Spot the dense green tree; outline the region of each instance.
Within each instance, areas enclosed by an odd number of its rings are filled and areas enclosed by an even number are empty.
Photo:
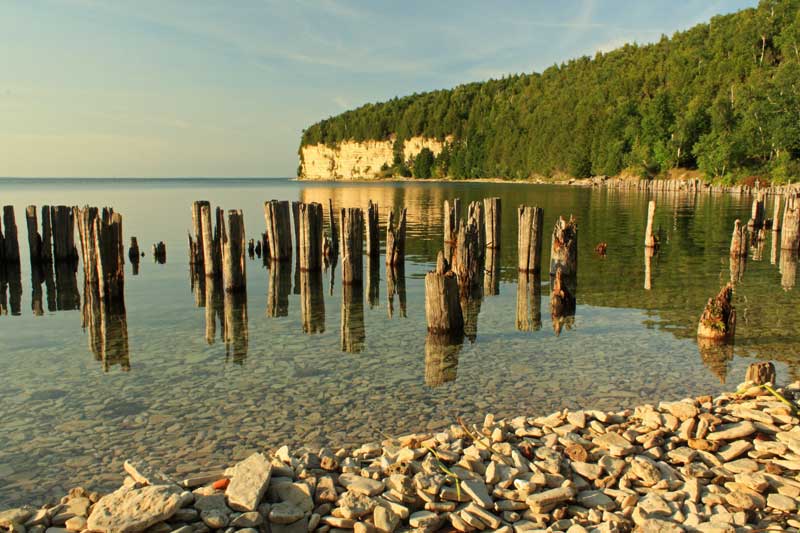
[[[429,148],[426,147],[421,149],[421,150],[414,159],[413,164],[413,175],[415,178],[426,179],[431,178],[435,157],[433,153]]]

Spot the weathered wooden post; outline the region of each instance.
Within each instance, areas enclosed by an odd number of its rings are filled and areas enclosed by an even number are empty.
[[[800,202],[796,193],[793,193],[787,197],[784,212],[781,236],[781,250],[792,250],[796,251],[800,250]]]
[[[645,236],[645,247],[652,248],[656,246],[656,238],[653,231],[654,219],[656,208],[656,204],[655,200],[650,200],[648,204],[648,209],[646,229]]]
[[[192,205],[192,234],[189,235],[189,256],[190,264],[198,266],[204,265],[205,257],[205,250],[203,226],[203,207],[208,208],[210,217],[210,203],[207,201],[194,201]]]
[[[296,253],[296,264],[299,265],[300,259],[300,238],[299,207],[301,202],[297,201],[291,201],[292,218],[294,231],[294,242]]]
[[[247,248],[248,255],[251,260],[254,259],[256,254],[255,249],[255,240],[252,238],[248,239]],[[260,252],[259,255],[260,257]]]
[[[748,222],[748,228],[752,232],[756,232],[762,228],[764,224],[765,207],[764,206],[764,192],[762,190],[756,194],[756,198],[753,200],[751,212],[751,217]]]
[[[29,246],[29,257],[31,265],[37,265],[43,262],[42,253],[42,238],[39,232],[37,209],[35,205],[30,205],[26,207],[26,222]]]
[[[541,269],[542,248],[543,236],[543,209],[539,207],[520,205],[518,209],[518,271],[540,273]]]
[[[538,272],[519,271],[518,278],[516,308],[516,329],[519,331],[537,331],[541,329],[541,278]]]
[[[291,260],[292,245],[290,224],[289,205],[289,201],[282,201],[272,200],[264,203],[267,237],[270,247],[270,257],[272,261],[287,261]]]
[[[75,231],[75,221],[79,211],[77,207],[72,208],[63,205],[51,207],[52,238],[53,240],[53,259],[57,262],[62,261],[71,262],[77,260],[77,251],[75,245],[74,235]],[[93,215],[87,214],[91,219],[98,214],[96,208],[94,208]]]
[[[298,246],[299,254],[299,265],[301,271],[320,271],[322,267],[322,259],[323,209],[321,204],[317,203],[302,203],[298,205],[299,221],[299,242]]]
[[[492,248],[484,248],[485,256],[483,260],[483,294],[487,296],[499,295],[500,269],[500,250]],[[478,246],[478,250],[482,249]]]
[[[386,241],[386,265],[394,266],[403,264],[405,252],[406,226],[407,209],[403,208],[400,212],[396,226],[395,224],[395,218],[393,209],[389,212]]]
[[[242,292],[246,290],[245,232],[244,220],[242,210],[233,210],[228,211],[227,228],[224,224],[221,229],[221,236],[223,275],[223,287],[225,292]]]
[[[42,218],[42,243],[41,256],[43,261],[47,263],[52,263],[53,257],[52,232],[51,211],[50,206],[44,205],[41,210]]]
[[[342,208],[340,214],[340,238],[342,257],[342,280],[343,284],[361,283],[363,279],[363,244],[364,226],[363,213],[361,209],[357,208]]]
[[[730,249],[730,256],[733,258],[742,257],[746,257],[748,252],[748,247],[746,229],[741,223],[739,219],[735,220]]]
[[[133,236],[130,239],[130,245],[128,253],[129,261],[134,265],[138,265],[140,258],[140,254],[137,237]]]
[[[215,259],[219,244],[215,239],[211,217],[211,209],[210,205],[200,205],[200,219],[203,260],[203,270],[206,277],[218,277],[222,274],[216,268],[218,263]]]
[[[367,210],[366,243],[367,257],[378,257],[380,253],[379,232],[379,213],[378,204],[369,200],[368,210]]]
[[[109,208],[103,208],[102,215],[94,218],[94,236],[96,240],[95,249],[97,256],[96,261],[98,286],[100,298],[111,308],[116,312],[124,310],[124,247],[122,221],[122,216]]]
[[[344,284],[342,290],[341,313],[341,351],[348,353],[360,353],[364,348],[366,335],[364,319],[363,286],[359,283],[354,284]],[[343,237],[342,242],[344,248],[345,239]]]
[[[555,333],[559,335],[565,325],[569,330],[573,322],[576,309],[576,300],[574,295],[570,289],[560,265],[551,281],[552,285],[550,298],[551,308],[551,316]]]
[[[771,362],[763,361],[761,362],[751,363],[746,370],[745,381],[757,385],[770,384],[774,386],[776,382],[776,370],[774,364]]]
[[[707,303],[699,321],[697,333],[698,338],[710,339],[717,341],[725,341],[733,339],[735,333],[736,313],[732,303],[732,295],[733,291],[732,284],[728,283],[718,294],[715,298],[710,298]]]
[[[462,298],[472,297],[479,286],[479,274],[480,264],[478,250],[478,229],[475,220],[471,220],[466,224],[460,222],[457,236],[456,247],[453,259],[452,269],[457,276],[460,290],[460,294]]]
[[[484,198],[484,211],[486,242],[486,248],[500,249],[501,245],[501,199],[498,197]]]
[[[44,268],[52,268],[49,264],[39,263],[37,264],[31,264],[31,282],[32,292],[31,309],[34,316],[44,316],[43,301],[43,295],[42,284],[44,281]]]
[[[460,198],[456,198],[452,201],[452,205],[448,200],[444,200],[444,244],[455,244],[460,221]]]
[[[478,229],[478,247],[481,258],[484,257],[486,246],[486,225],[483,205],[483,201],[474,201],[469,203],[467,219],[473,219],[476,221]]]
[[[98,208],[86,206],[82,208],[74,207],[75,216],[77,220],[80,241],[85,283],[89,285],[95,284],[97,280],[95,221],[98,216]],[[63,228],[64,214],[59,205],[55,210],[54,223],[54,258],[57,263],[66,262],[64,246],[64,235],[59,234]]]
[[[574,217],[571,215],[569,221],[565,221],[563,217],[559,217],[555,224],[552,236],[551,256],[550,265],[550,275],[555,276],[558,269],[561,268],[562,275],[566,277],[577,277],[578,250],[577,246],[578,230]]]
[[[783,250],[780,255],[779,267],[779,271],[781,275],[781,287],[786,291],[792,290],[795,286],[797,274],[798,252],[793,250]]]
[[[305,271],[301,272],[301,313],[303,332],[309,334],[320,333],[324,333],[325,329],[325,311],[322,278],[322,274],[320,270],[314,271]]]
[[[772,225],[772,230],[775,232],[781,232],[781,219],[780,215],[781,209],[781,194],[774,194],[774,203]]]
[[[14,208],[11,204],[3,207],[4,247],[4,253],[3,257],[6,264],[10,264],[14,265],[19,264],[20,260],[18,238],[18,233],[15,219]]]
[[[387,313],[389,318],[392,318],[394,314],[394,297],[397,293],[400,307],[400,317],[406,318],[406,291],[405,282],[404,263],[393,266],[387,265],[386,269],[387,283]]]
[[[645,247],[645,273],[644,290],[652,290],[652,258],[655,254],[655,247]]]
[[[332,200],[333,199],[329,198],[329,238],[330,242],[331,256],[337,256],[339,252],[339,233],[336,226],[335,216],[335,212],[333,206]]]
[[[440,251],[437,258],[436,270],[427,273],[425,280],[426,297],[425,301],[427,326],[430,333],[441,333],[463,334],[464,330],[464,321],[460,304],[459,285],[456,274],[451,271],[442,251]]]

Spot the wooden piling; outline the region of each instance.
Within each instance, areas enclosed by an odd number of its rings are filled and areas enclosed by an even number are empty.
[[[484,198],[484,212],[486,240],[486,248],[500,249],[501,245],[501,199],[497,196],[492,198]]]
[[[294,243],[296,255],[296,262],[299,266],[300,252],[300,236],[299,207],[302,202],[296,201],[291,202],[292,217],[294,233]]]
[[[84,208],[74,207],[74,217],[77,221],[85,283],[91,285],[97,283],[97,278],[95,226],[95,221],[99,215],[96,207],[85,206]],[[68,262],[63,256],[66,252],[65,247],[65,236],[60,233],[64,228],[65,215],[60,206],[55,208],[53,220],[54,224],[54,261],[59,262]]]
[[[221,227],[222,268],[223,286],[225,292],[241,292],[246,290],[245,233],[244,220],[242,210],[228,210],[227,225]]]
[[[154,258],[154,262],[161,264],[165,264],[167,259],[166,250],[166,244],[162,241],[157,242],[152,245],[152,254]]]
[[[363,244],[364,226],[363,213],[361,209],[357,208],[342,208],[340,212],[340,238],[342,258],[342,283],[346,284],[361,283],[363,279]]]
[[[776,383],[776,370],[774,365],[772,362],[762,361],[761,362],[751,363],[746,370],[745,381],[757,385],[769,384],[774,386]]]
[[[394,266],[403,264],[405,252],[406,226],[407,209],[403,208],[399,213],[398,221],[395,225],[395,215],[394,210],[391,210],[388,217],[386,243],[386,265]]]
[[[751,211],[751,217],[748,223],[748,228],[752,232],[756,232],[763,228],[765,216],[764,191],[759,191],[753,201]]]
[[[370,199],[367,212],[366,243],[367,256],[372,257],[378,257],[380,253],[379,232],[379,214],[378,203],[373,203]]]
[[[645,247],[651,248],[655,248],[657,241],[654,232],[654,219],[656,208],[656,204],[655,200],[650,200],[648,204],[648,210],[646,226],[645,239]]]
[[[739,219],[735,220],[730,249],[730,256],[733,258],[742,257],[746,257],[748,252],[748,246],[746,230]]]
[[[541,273],[541,268],[543,233],[543,209],[539,207],[520,205],[518,209],[518,272],[526,272]]]
[[[200,205],[200,219],[203,260],[203,270],[206,277],[218,277],[222,274],[216,268],[218,263],[216,257],[219,247],[218,241],[216,240],[211,218],[211,209],[210,205]]]
[[[486,242],[486,227],[483,201],[473,201],[468,205],[467,220],[471,219],[475,220],[478,228],[478,250],[481,258],[483,258],[485,254]]]
[[[569,221],[565,221],[563,217],[559,217],[554,227],[552,238],[550,268],[550,275],[555,276],[557,271],[560,267],[564,276],[569,277],[573,277],[577,276],[578,251],[577,243],[578,237],[578,229],[574,217],[571,215]]]
[[[50,206],[44,205],[41,210],[42,220],[42,245],[41,254],[42,260],[46,263],[52,263],[53,259],[53,247],[51,214],[51,210]]]
[[[709,298],[698,324],[697,337],[702,338],[720,341],[733,339],[735,333],[736,313],[732,303],[733,288],[731,282],[724,286],[715,298]]]
[[[321,204],[317,203],[302,203],[298,205],[299,223],[299,241],[298,245],[299,261],[299,266],[301,271],[320,271],[322,267],[322,245],[323,223],[323,208]]]
[[[18,232],[15,219],[14,208],[11,204],[3,207],[3,219],[4,251],[3,258],[5,263],[15,265],[19,264],[20,260],[18,237]]]
[[[455,198],[452,203],[448,200],[444,200],[444,224],[443,229],[444,239],[444,243],[455,244],[460,221],[460,198]]]
[[[774,198],[773,214],[772,223],[772,228],[771,228],[773,232],[781,232],[781,216],[780,218],[781,210],[781,195],[775,193]]]
[[[38,221],[38,215],[36,205],[30,205],[26,207],[26,221],[29,249],[29,257],[31,265],[39,265],[42,261],[42,238],[39,232]]]
[[[94,230],[97,274],[98,286],[100,298],[116,311],[124,310],[124,243],[123,238],[122,215],[109,208],[103,208],[102,215],[94,218]]]
[[[192,205],[192,235],[189,236],[189,256],[190,264],[199,266],[204,265],[205,255],[204,234],[202,225],[203,213],[203,207],[208,208],[210,213],[210,203],[207,201],[194,201]]]
[[[427,273],[425,280],[425,297],[426,318],[428,331],[432,333],[464,333],[464,322],[460,303],[458,278],[450,269],[444,254],[440,251],[437,258],[436,270]]]
[[[499,294],[500,270],[500,250],[492,248],[484,248],[483,269],[483,296],[493,296]],[[480,250],[480,245],[477,249]]]
[[[787,197],[784,212],[781,235],[781,250],[791,250],[796,251],[800,250],[800,202],[797,193],[793,193]]]
[[[272,261],[287,261],[291,260],[292,247],[289,207],[289,201],[282,201],[272,200],[264,203],[266,228],[268,242],[270,246],[270,257]]]
[[[78,209],[77,207],[72,208],[63,205],[51,207],[52,238],[53,240],[53,259],[55,262],[64,261],[69,262],[76,261],[78,256],[74,238],[75,230],[75,221],[77,217]],[[94,216],[97,216],[97,209],[93,208]]]
[[[460,297],[465,298],[472,297],[475,293],[476,289],[480,286],[480,264],[478,250],[478,229],[475,220],[471,220],[466,224],[460,221],[458,231],[455,251],[453,261],[452,269],[457,276],[460,292]]]
[[[133,236],[130,239],[130,245],[128,253],[129,261],[132,263],[139,263],[140,259],[140,252],[137,237]]]
[[[337,256],[339,252],[339,233],[337,229],[335,212],[333,206],[332,199],[329,198],[329,232],[330,248],[331,252],[330,256]]]

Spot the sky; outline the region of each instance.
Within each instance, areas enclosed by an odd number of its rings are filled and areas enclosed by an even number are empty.
[[[316,121],[369,102],[516,73],[539,71],[572,58],[610,50],[627,42],[648,43],[714,17],[756,5],[756,0],[572,0],[483,1],[457,0],[391,2],[367,0],[1,0],[0,15],[0,177],[230,177],[295,176],[298,160],[297,151],[302,129]]]

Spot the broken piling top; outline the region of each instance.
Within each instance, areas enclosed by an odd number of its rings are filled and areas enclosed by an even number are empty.
[[[543,233],[543,209],[539,207],[520,205],[518,208],[518,272],[541,272],[541,264]]]
[[[570,277],[575,277],[577,273],[578,246],[577,248],[578,230],[574,216],[571,215],[569,221],[565,221],[563,217],[559,217],[555,224],[552,237],[550,268],[550,275],[555,276],[560,266],[563,276]]]
[[[298,206],[298,216],[299,220],[298,231],[299,237],[298,246],[299,266],[301,271],[318,271],[322,269],[323,210],[322,205],[318,203],[300,203]]]
[[[342,208],[340,212],[340,240],[342,264],[342,280],[343,284],[354,283],[361,283],[363,279],[363,252],[364,226],[363,211],[359,208]]]
[[[222,272],[224,292],[239,292],[246,290],[246,271],[245,252],[246,248],[244,220],[242,210],[230,209],[227,214],[227,225],[221,226]]]
[[[397,222],[395,220],[395,214],[393,210],[390,211],[388,216],[386,245],[386,265],[393,266],[403,264],[405,251],[407,209],[403,208],[400,212]]]
[[[189,236],[189,256],[190,264],[195,265],[200,265],[204,264],[204,238],[202,222],[203,212],[203,206],[210,209],[210,205],[209,201],[199,200],[192,203],[192,232]]]
[[[464,333],[464,321],[461,308],[459,294],[459,287],[457,276],[451,271],[442,251],[437,254],[437,263],[436,270],[427,273],[425,280],[425,300],[426,316],[428,331],[432,333]]]
[[[742,225],[741,220],[735,220],[730,249],[730,256],[734,258],[742,257],[746,257],[748,252],[748,245],[746,235],[746,228]]]
[[[650,200],[648,204],[648,211],[646,227],[645,238],[645,246],[651,248],[656,246],[656,240],[653,229],[655,212],[656,210],[656,204],[655,200]]]
[[[796,251],[800,250],[800,202],[796,193],[792,193],[787,197],[784,212],[781,234],[781,249]]]
[[[290,206],[288,201],[282,201],[273,200],[265,202],[264,207],[267,238],[270,248],[270,257],[272,261],[284,261],[291,260],[292,250],[292,245],[290,213]]]
[[[456,242],[460,221],[460,198],[456,198],[451,201],[447,200],[444,201],[444,222],[443,226],[444,242],[452,244]]]
[[[734,338],[735,330],[736,314],[732,302],[733,287],[731,283],[727,283],[714,298],[709,299],[701,316],[699,321],[697,333],[698,337],[707,339],[718,340],[730,340]]]
[[[378,204],[369,200],[367,212],[366,243],[367,255],[371,257],[378,257],[380,253],[379,232],[379,213]]]
[[[4,247],[3,254],[4,261],[9,264],[18,264],[20,259],[19,255],[18,232],[15,219],[14,208],[11,204],[3,207],[3,233],[4,237],[3,242]]]
[[[501,241],[501,199],[498,197],[484,198],[484,207],[483,212],[485,227],[485,248],[500,249]]]

